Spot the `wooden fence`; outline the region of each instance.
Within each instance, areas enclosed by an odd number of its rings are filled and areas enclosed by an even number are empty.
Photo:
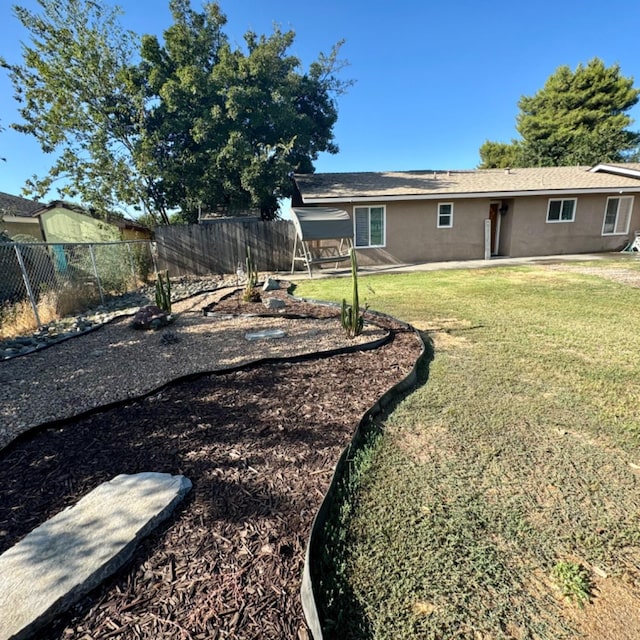
[[[279,221],[267,222],[255,219],[242,219],[240,220],[218,220],[196,225],[174,225],[158,227],[155,232],[158,254],[158,269],[163,270],[168,269],[172,276],[222,274],[235,273],[240,262],[244,266],[247,247],[251,248],[251,254],[255,267],[261,272],[269,271],[273,272],[290,270],[296,229],[290,221]]]

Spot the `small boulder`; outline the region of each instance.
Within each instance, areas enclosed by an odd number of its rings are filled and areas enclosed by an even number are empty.
[[[173,317],[165,311],[154,305],[149,305],[139,309],[132,320],[131,325],[132,328],[141,330],[152,329],[156,330],[171,323],[173,321]]]
[[[286,303],[282,300],[272,297],[268,297],[263,299],[263,303],[266,308],[270,310],[282,309],[286,307]]]
[[[280,289],[280,281],[270,276],[268,276],[265,281],[262,287],[262,291],[269,291],[276,290]]]

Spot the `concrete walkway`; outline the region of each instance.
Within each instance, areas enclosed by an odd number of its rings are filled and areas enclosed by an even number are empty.
[[[579,261],[594,261],[614,259],[636,254],[625,254],[618,252],[614,253],[580,254],[570,254],[514,258],[504,257],[494,257],[489,260],[460,260],[440,262],[431,262],[408,264],[391,264],[368,266],[358,266],[358,274],[363,276],[372,274],[401,273],[458,269],[476,269],[511,266],[562,263],[567,263]],[[351,268],[330,269],[328,264],[323,270],[314,270],[312,278],[342,277],[351,276]],[[282,271],[278,277],[292,281],[309,279],[306,271],[296,271],[293,275]]]
[[[17,640],[30,638],[55,617],[67,609],[112,574],[131,557],[139,540],[150,533],[162,521],[167,518],[191,488],[191,482],[183,476],[149,472],[132,475],[119,475],[109,482],[103,483],[80,500],[76,505],[61,512],[34,530],[19,542],[0,556],[0,640]]]

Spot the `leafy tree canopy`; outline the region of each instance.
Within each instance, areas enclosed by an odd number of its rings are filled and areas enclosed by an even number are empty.
[[[90,0],[37,0],[43,11],[39,14],[17,6],[14,13],[31,34],[31,44],[24,47],[22,66],[0,62],[9,71],[24,120],[13,127],[37,138],[43,150],[60,154],[47,176],[30,180],[26,192],[42,196],[60,177],[66,180],[60,195],[80,197],[84,204],[100,209],[133,204],[169,223],[169,211],[180,208],[182,219],[195,220],[199,211],[259,209],[265,219],[275,217],[278,199],[291,193],[291,171],[310,172],[320,152],[337,153],[332,131],[337,118],[336,98],[350,85],[337,77],[344,65],[338,58],[341,42],[303,71],[299,60],[288,53],[296,34],[275,29],[270,37],[247,32],[243,48],[232,48],[223,30],[226,20],[217,3],[206,1],[201,12],[193,11],[190,0],[169,0],[174,22],[165,32],[162,43],[156,36],[138,36],[119,28],[119,9],[105,9]]]
[[[568,66],[561,66],[549,78],[542,89],[533,96],[523,96],[518,103],[517,129],[522,139],[509,144],[486,141],[480,150],[482,169],[494,166],[534,166],[591,165],[601,162],[620,162],[630,158],[640,143],[640,134],[627,129],[633,122],[627,111],[638,102],[640,91],[633,87],[633,79],[622,76],[618,64],[606,68],[600,59],[594,58],[584,66],[579,64],[574,73]]]
[[[133,154],[138,134],[137,117],[145,108],[140,96],[133,93],[125,81],[125,73],[138,45],[135,36],[119,27],[119,9],[106,9],[91,0],[37,0],[43,12],[37,13],[21,7],[14,7],[15,15],[30,33],[30,43],[23,45],[23,65],[12,65],[0,58],[0,64],[8,70],[23,121],[12,125],[14,129],[35,137],[44,153],[58,152],[58,156],[46,176],[30,178],[24,190],[25,194],[41,197],[60,179],[66,183],[57,189],[61,197],[78,198],[99,210],[108,210],[122,204],[138,204],[146,199],[145,176],[136,170]]]

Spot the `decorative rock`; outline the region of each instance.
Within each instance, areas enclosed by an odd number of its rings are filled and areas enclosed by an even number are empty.
[[[165,311],[154,305],[149,305],[141,308],[135,315],[130,325],[134,329],[152,329],[156,330],[171,323],[173,321],[173,317]]]
[[[263,299],[263,303],[266,308],[272,310],[281,309],[286,307],[286,303],[282,300],[277,298],[269,297]]]
[[[35,343],[31,349],[25,350],[12,339],[0,339],[0,360],[5,360],[25,354],[37,349],[45,348],[68,337],[81,335],[88,331],[123,315],[133,315],[142,306],[151,304],[155,294],[155,286],[144,286],[137,290],[113,297],[105,298],[105,304],[88,311],[83,312],[75,317],[68,317],[43,325],[41,329],[33,333],[32,337]],[[175,302],[206,291],[212,291],[225,286],[232,286],[237,284],[235,276],[224,278],[212,276],[193,280],[185,279],[172,283],[172,300]]]
[[[72,507],[61,512],[34,530],[0,557],[0,640],[29,638],[56,616],[71,606],[113,573],[131,557],[139,540],[150,533],[159,523],[167,518],[191,488],[191,481],[183,476],[174,476],[164,473],[142,473],[134,475],[120,475],[96,488]]]
[[[262,289],[263,291],[267,291],[276,290],[280,289],[280,281],[269,276],[265,280]]]

